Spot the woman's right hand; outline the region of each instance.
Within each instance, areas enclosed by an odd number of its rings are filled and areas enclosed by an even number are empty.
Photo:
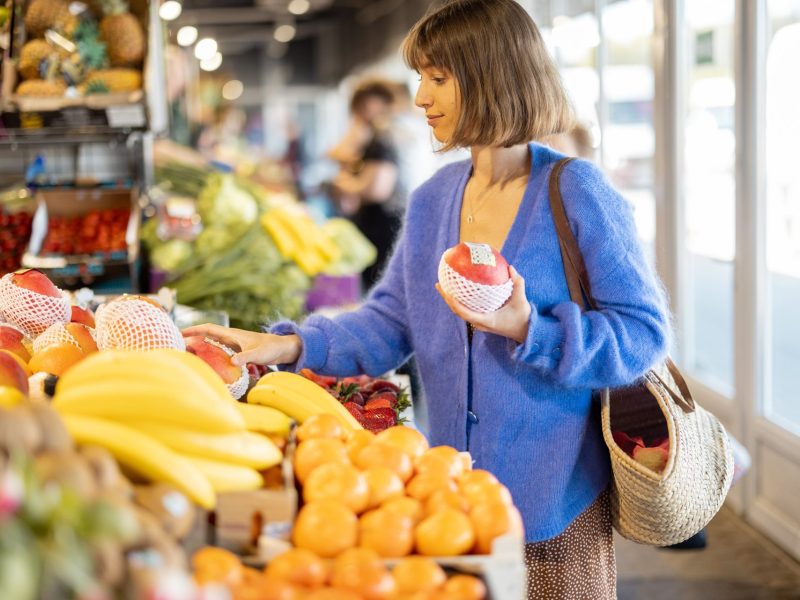
[[[290,364],[296,362],[300,356],[302,349],[302,340],[296,335],[290,335],[282,336],[224,327],[214,324],[203,324],[184,329],[182,333],[184,337],[197,336],[208,337],[234,350],[236,354],[232,357],[232,362],[237,365],[244,365],[251,363],[263,365]]]

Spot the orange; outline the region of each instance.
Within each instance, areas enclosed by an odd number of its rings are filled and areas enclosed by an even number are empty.
[[[415,541],[418,554],[433,556],[452,556],[464,554],[470,552],[475,542],[475,535],[472,524],[468,516],[461,511],[451,508],[444,508],[425,519],[417,525],[415,532]]]
[[[447,446],[436,446],[427,451],[417,459],[415,466],[417,473],[421,473],[433,471],[440,471],[445,473],[452,478],[457,478],[465,472],[463,460],[459,452],[454,448]]]
[[[332,462],[349,463],[349,459],[344,444],[339,440],[327,438],[321,438],[317,439],[311,439],[298,445],[295,452],[294,463],[295,474],[297,478],[301,483],[305,483],[308,476],[316,467],[323,464]]]
[[[374,467],[387,467],[396,473],[404,483],[410,479],[413,473],[413,467],[411,459],[408,455],[397,447],[376,441],[364,447],[357,452],[355,463],[358,467],[364,470]]]
[[[262,589],[266,583],[266,579],[262,573],[252,568],[244,567],[240,583],[232,588],[233,600],[263,600],[263,595]]]
[[[381,558],[374,550],[361,547],[356,547],[346,550],[336,557],[333,566],[334,570],[341,569],[346,565],[352,564],[359,565],[374,565],[378,566],[383,565]]]
[[[56,375],[61,376],[73,365],[80,361],[86,356],[80,348],[68,343],[59,343],[47,347],[32,356],[28,366],[32,372],[45,372]]]
[[[406,484],[406,494],[422,502],[426,501],[435,491],[442,490],[457,491],[456,483],[442,471],[431,471],[418,474]]]
[[[517,509],[509,504],[493,499],[476,504],[469,513],[469,517],[474,529],[476,538],[475,551],[481,554],[491,554],[493,539],[506,534],[512,534],[522,537],[523,533],[523,525],[521,517]]]
[[[331,585],[335,588],[351,591],[357,594],[365,600],[390,600],[396,596],[396,584],[390,573],[382,564],[375,553],[365,552],[362,556],[369,557],[373,556],[378,560],[356,558],[357,555],[347,553],[334,562],[331,578]]]
[[[271,560],[265,570],[265,575],[270,578],[308,587],[318,587],[324,585],[328,577],[328,568],[324,561],[312,551],[302,548],[293,548]]]
[[[323,588],[321,589],[314,590],[303,596],[303,600],[361,600],[361,597],[356,593],[345,589],[327,588]]]
[[[195,580],[202,585],[209,583],[220,583],[232,586],[238,585],[243,579],[243,568],[238,556],[224,549],[213,547],[203,547],[192,556],[191,562]]]
[[[0,349],[0,351],[9,355],[14,359],[23,371],[28,378],[33,374],[28,364],[20,355],[13,352],[7,349]]]
[[[398,561],[392,572],[394,578],[397,584],[398,592],[406,594],[431,591],[439,588],[448,580],[444,571],[436,562],[429,558],[420,556],[411,556]]]
[[[458,479],[459,486],[474,483],[499,483],[496,477],[488,471],[480,469],[476,469],[463,473]]]
[[[292,535],[292,541],[296,547],[308,549],[324,558],[331,558],[350,548],[356,547],[358,535],[358,520],[355,514],[346,506],[342,503],[330,500],[307,503],[300,511],[296,519]]]
[[[361,516],[359,523],[359,546],[373,550],[380,556],[386,558],[396,558],[408,555],[412,552],[414,544],[414,520],[410,517],[379,509],[368,512]]]
[[[479,578],[469,575],[458,574],[449,578],[445,584],[443,590],[462,600],[484,600],[487,594],[487,590],[485,585]]]
[[[381,505],[381,509],[400,515],[410,517],[415,525],[421,521],[424,515],[423,507],[420,501],[407,496],[392,498]]]
[[[330,414],[324,413],[312,415],[304,421],[297,429],[296,433],[298,441],[303,442],[310,439],[319,438],[331,438],[341,440],[344,436],[344,428],[338,418]]]
[[[426,516],[430,515],[445,507],[455,508],[465,513],[469,512],[469,505],[465,499],[459,494],[448,489],[438,489],[431,494],[425,502],[425,512]]]
[[[346,442],[346,446],[349,458],[355,465],[355,460],[358,453],[361,449],[375,441],[375,434],[368,430],[360,429],[358,430],[354,430]]]
[[[463,485],[459,484],[459,492],[471,507],[489,500],[501,502],[513,507],[512,497],[509,490],[503,485],[499,483],[487,483],[479,482],[470,482]]]
[[[315,468],[308,476],[303,487],[303,497],[306,503],[322,500],[336,500],[344,504],[355,513],[361,513],[367,508],[370,496],[367,480],[364,474],[351,465],[343,462],[332,462],[323,464]]]
[[[261,590],[261,596],[255,597],[259,600],[305,600],[305,588],[299,587],[284,581],[267,578],[265,576],[264,584]]]
[[[416,430],[402,425],[397,425],[380,432],[376,436],[376,441],[394,446],[405,452],[413,459],[421,456],[429,447],[428,441],[423,434]]]
[[[402,481],[396,473],[387,467],[374,467],[364,471],[363,473],[369,489],[369,500],[367,508],[375,508],[392,498],[400,497],[404,496],[405,489]]]

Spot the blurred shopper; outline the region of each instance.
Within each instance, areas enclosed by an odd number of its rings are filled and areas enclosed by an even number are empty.
[[[392,112],[395,99],[393,83],[379,80],[368,80],[360,84],[353,94],[350,107],[353,118],[351,127],[340,142],[327,155],[340,163],[342,169],[332,183],[344,212],[351,215],[353,221],[378,250],[376,263],[365,270],[362,276],[362,283],[365,290],[370,289],[378,280],[385,267],[401,224],[405,200],[405,192],[401,183],[398,152],[391,135]]]
[[[583,123],[576,123],[567,132],[546,136],[540,142],[567,156],[577,157],[591,160],[595,160],[595,149],[590,130]]]
[[[532,19],[515,0],[452,0],[432,10],[416,24],[404,42],[405,61],[421,75],[415,103],[424,109],[435,138],[445,147],[469,147],[472,159],[446,166],[413,193],[401,236],[384,276],[359,310],[331,319],[311,315],[302,326],[287,322],[274,325],[268,334],[206,326],[188,329],[187,335],[210,335],[239,348],[237,363],[279,364],[288,369],[308,368],[329,375],[383,374],[415,354],[424,384],[430,445],[450,445],[470,452],[477,468],[491,470],[510,490],[524,520],[530,598],[609,599],[617,597],[609,494],[610,464],[591,390],[633,382],[665,355],[669,340],[669,319],[664,295],[640,248],[629,206],[590,161],[576,160],[568,164],[560,177],[565,209],[583,255],[597,309],[584,312],[570,299],[548,196],[548,181],[553,167],[563,155],[531,140],[566,131],[571,127],[571,110],[555,67]],[[438,289],[437,268],[442,252],[459,241],[490,243],[512,263],[513,295],[501,309],[489,314],[472,312]]]

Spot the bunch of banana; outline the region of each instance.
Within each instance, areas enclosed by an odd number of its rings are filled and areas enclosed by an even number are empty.
[[[282,453],[268,437],[247,430],[288,429],[288,418],[273,411],[246,418],[220,378],[203,360],[187,352],[169,349],[160,349],[146,352],[115,350],[92,354],[69,370],[59,379],[53,403],[77,443],[99,445],[108,449],[123,466],[152,481],[168,482],[180,489],[201,506],[213,509],[216,493],[258,489],[264,484],[259,471],[282,462]],[[247,427],[250,420],[258,426]]]
[[[362,427],[340,402],[319,385],[297,374],[279,371],[265,374],[247,396],[247,402],[277,409],[301,423],[314,414],[328,413],[337,417],[348,430],[362,429]]]
[[[281,254],[285,259],[293,261],[309,276],[314,276],[322,272],[341,257],[341,251],[326,232],[317,224],[305,210],[298,206],[287,205],[274,208],[262,215],[261,222],[265,230],[272,238]]]

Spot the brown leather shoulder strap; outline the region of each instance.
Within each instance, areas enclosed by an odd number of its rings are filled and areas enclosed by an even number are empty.
[[[549,194],[550,204],[556,230],[559,240],[564,271],[572,301],[585,309],[596,307],[591,291],[588,275],[582,255],[567,218],[560,189],[560,175],[564,168],[574,158],[564,158],[557,162],[552,169],[549,182]]]

